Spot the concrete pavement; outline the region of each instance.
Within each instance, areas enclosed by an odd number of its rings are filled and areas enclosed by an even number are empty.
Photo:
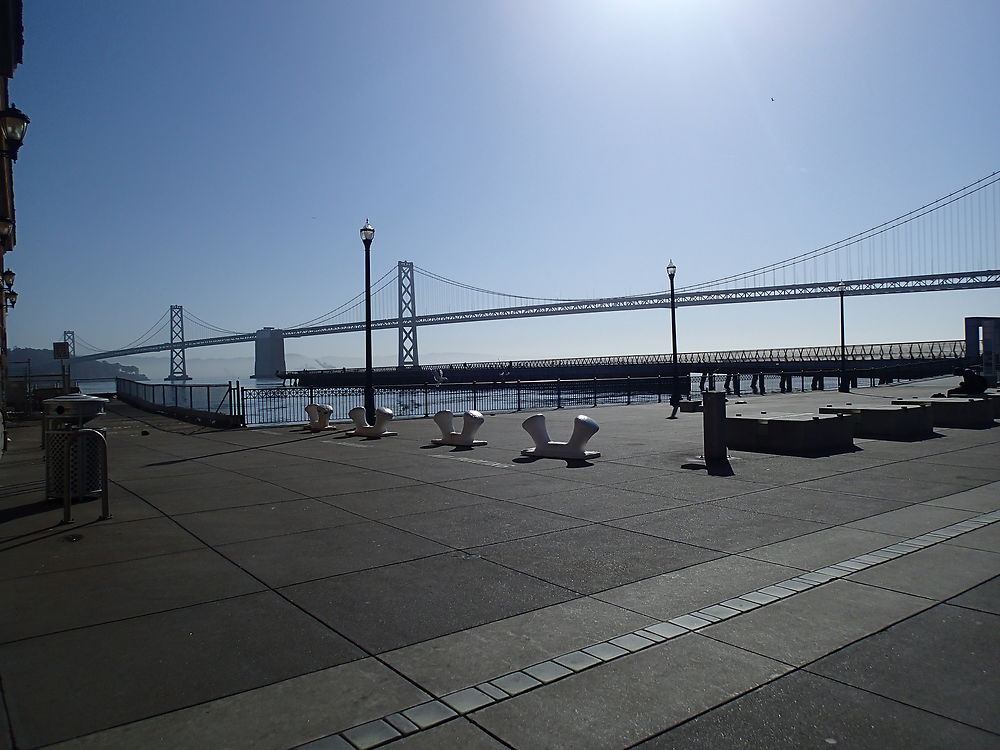
[[[552,437],[567,438],[575,413],[589,413],[602,426],[591,444],[603,457],[579,463],[519,456],[530,441],[520,425],[525,413],[490,415],[480,435],[490,444],[470,451],[430,445],[438,434],[432,420],[396,421],[399,437],[369,440],[290,427],[226,431],[196,427],[115,404],[96,424],[108,428],[113,519],[98,522],[99,502],[78,503],[73,526],[56,526],[62,510],[44,499],[44,469],[36,425],[20,426],[0,469],[0,748],[366,748],[606,748],[999,747],[1000,626],[1000,430],[937,429],[935,438],[916,442],[857,440],[855,451],[811,459],[734,451],[731,476],[709,476],[701,461],[701,414],[666,421],[666,404],[547,412]],[[951,380],[855,391],[745,397],[744,409],[810,412],[825,404],[872,403],[941,391]]]

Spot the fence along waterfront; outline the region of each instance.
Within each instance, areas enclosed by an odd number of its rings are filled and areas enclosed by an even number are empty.
[[[494,413],[655,403],[665,403],[672,392],[672,377],[662,376],[572,379],[500,382],[424,384],[375,386],[376,403],[391,409],[397,418],[429,417],[444,408],[459,413],[470,410]],[[172,414],[182,419],[220,426],[272,426],[306,423],[305,408],[310,403],[329,404],[333,409],[332,421],[347,421],[349,411],[363,402],[363,388],[354,386],[322,387],[284,386],[249,388],[236,383],[209,385],[161,385],[118,379],[116,388],[119,398],[140,408]],[[724,372],[683,374],[679,380],[679,390],[685,398],[701,389],[724,388]],[[791,373],[794,390],[804,391],[817,386],[836,388],[838,371],[812,371]],[[865,371],[856,387],[915,377],[898,372],[896,366]],[[761,393],[780,391],[780,373],[759,374]],[[737,396],[751,393],[751,376],[743,373],[737,382],[735,375],[728,391]]]

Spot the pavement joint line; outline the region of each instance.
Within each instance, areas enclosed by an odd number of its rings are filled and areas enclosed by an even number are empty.
[[[731,618],[812,589],[829,582],[949,540],[957,536],[1000,521],[1000,508],[957,524],[932,531],[795,577],[781,583],[810,584],[797,590],[772,584],[691,612],[551,658],[545,661],[448,694],[440,698],[327,736],[344,740],[360,750],[367,750],[436,725],[442,722],[565,678],[577,673]],[[396,723],[400,717],[418,728],[404,732]],[[945,536],[943,532],[963,524],[967,525],[955,535]],[[937,534],[925,544],[917,545],[914,540]],[[768,593],[779,588],[782,596]],[[566,670],[560,675],[552,666]],[[849,562],[852,568],[838,567]]]

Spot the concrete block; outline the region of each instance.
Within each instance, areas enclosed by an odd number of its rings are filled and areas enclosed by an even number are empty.
[[[844,414],[851,417],[854,437],[908,441],[925,439],[933,436],[933,415],[930,405],[857,405],[847,404],[842,406],[830,405],[818,408],[821,414]]]
[[[850,450],[853,446],[852,422],[850,416],[837,414],[740,412],[726,418],[726,437],[729,449],[790,455],[805,455]]]
[[[928,398],[910,398],[894,399],[891,404],[898,405],[914,405],[927,404],[931,407],[934,427],[973,428],[989,427],[994,424],[994,406],[990,401],[984,398],[964,397],[932,397]]]

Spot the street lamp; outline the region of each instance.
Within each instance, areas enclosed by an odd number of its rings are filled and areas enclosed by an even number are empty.
[[[23,142],[26,133],[27,127],[30,122],[29,118],[15,106],[12,105],[0,113],[0,132],[4,140],[2,153],[16,162],[18,151]]]
[[[16,304],[18,293],[13,290],[13,285],[16,275],[14,271],[10,269],[5,269],[0,276],[0,283],[2,283],[2,288],[0,288],[0,293],[2,296],[5,309],[12,309]]]
[[[844,301],[845,291],[846,287],[843,281],[839,281],[838,288],[840,299],[840,330],[841,334],[840,355],[840,381],[838,391],[845,393],[850,393],[850,386],[846,374],[845,322]]]
[[[672,390],[669,402],[673,410],[669,418],[675,420],[680,403],[681,397],[679,389],[679,382],[676,327],[674,278],[676,273],[676,268],[671,259],[666,271],[669,279],[670,291],[671,325],[672,355]]]
[[[366,344],[366,367],[364,393],[364,406],[368,424],[375,424],[375,399],[374,395],[372,357],[371,300],[370,248],[375,234],[375,230],[366,218],[366,223],[360,230],[360,235],[365,251],[365,322]]]

